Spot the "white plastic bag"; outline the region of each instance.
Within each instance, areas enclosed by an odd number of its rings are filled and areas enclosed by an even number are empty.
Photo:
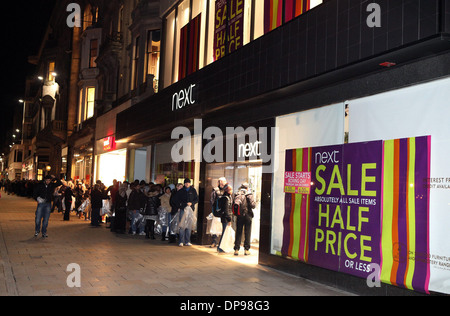
[[[101,210],[100,213],[101,216],[107,215],[112,216],[111,209],[111,205],[110,200],[104,199],[106,200],[102,200],[102,205],[103,205]]]
[[[208,232],[209,234],[218,236],[222,235],[223,225],[222,227],[221,218],[219,217],[214,217],[214,215],[211,221],[211,226],[209,232]]]
[[[219,246],[219,248],[226,252],[226,253],[231,252],[234,250],[235,236],[235,232],[231,226],[227,226],[223,235],[222,240]]]

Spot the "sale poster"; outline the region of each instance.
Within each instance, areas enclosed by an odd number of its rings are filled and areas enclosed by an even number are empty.
[[[383,282],[423,292],[428,292],[430,266],[428,250],[429,246],[429,191],[423,184],[430,176],[430,137],[421,137],[384,141],[380,141],[288,150],[286,154],[285,181],[285,215],[283,221],[284,232],[281,254],[285,256],[327,269],[365,278],[377,271]],[[306,185],[305,177],[310,183],[309,194],[301,189],[301,185]]]
[[[215,0],[215,16],[214,39],[214,59],[215,61],[243,46],[244,13],[244,0]]]
[[[367,277],[370,272],[369,265],[373,263],[380,264],[380,219],[382,167],[382,141],[360,144],[348,144],[340,146],[317,147],[312,149],[312,170],[314,175],[311,193],[310,237],[309,242],[310,254],[308,260],[311,264],[361,277]]]

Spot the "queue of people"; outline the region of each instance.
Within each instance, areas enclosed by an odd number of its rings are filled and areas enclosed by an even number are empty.
[[[199,199],[196,189],[192,187],[190,179],[185,179],[184,183],[172,184],[166,187],[157,184],[136,180],[132,183],[113,181],[113,185],[107,188],[99,179],[92,188],[82,181],[66,181],[56,179],[52,176],[48,176],[41,182],[31,182],[25,187],[32,186],[33,190],[33,198],[39,203],[36,210],[35,233],[36,238],[42,231],[42,237],[47,238],[47,228],[50,215],[56,209],[62,214],[65,221],[70,220],[70,215],[72,211],[80,218],[90,222],[91,226],[98,227],[105,219],[113,219],[111,223],[111,230],[116,233],[136,235],[141,235],[149,239],[155,239],[156,230],[161,236],[161,240],[176,243],[180,246],[191,246],[191,234],[196,225],[197,221],[194,211]],[[234,254],[238,256],[243,235],[244,239],[244,255],[250,255],[252,220],[254,216],[253,211],[256,205],[252,192],[247,183],[243,183],[235,194],[225,178],[220,178],[217,186],[212,191],[210,200],[212,207],[212,211],[208,218],[220,221],[221,229],[216,229],[212,236],[211,248],[216,247],[219,253],[225,252],[221,246],[224,234],[231,225],[235,216],[236,220],[234,242]],[[128,230],[127,222],[131,223]]]

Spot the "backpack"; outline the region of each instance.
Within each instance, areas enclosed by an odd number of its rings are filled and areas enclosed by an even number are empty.
[[[212,212],[215,217],[221,217],[223,215],[223,211],[219,208],[219,200],[221,196],[216,196],[216,198],[213,204],[212,208]]]
[[[231,203],[231,199],[229,196],[223,195],[221,196],[217,196],[214,202],[213,209],[213,215],[216,217],[221,217],[225,215],[225,211],[222,209],[220,207],[219,203],[220,199],[226,197],[228,201],[228,203]]]
[[[238,197],[240,197],[240,195],[237,195],[233,204],[233,214],[236,216],[244,216],[247,214],[248,210],[248,203],[247,196],[244,196],[244,200],[242,202],[238,203],[236,203]],[[240,198],[239,199],[240,201]]]

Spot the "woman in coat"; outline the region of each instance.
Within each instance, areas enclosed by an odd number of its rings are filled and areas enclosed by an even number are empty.
[[[233,216],[232,210],[233,198],[232,200],[233,190],[231,186],[226,186],[224,189],[224,194],[220,198],[218,204],[219,202],[219,208],[221,211],[222,232],[217,250],[220,253],[225,252],[224,250],[220,248],[223,236],[227,227],[227,226],[231,226],[232,220],[232,214]]]
[[[103,207],[103,203],[104,195],[100,188],[100,184],[95,184],[92,190],[91,195],[91,203],[92,207],[91,224],[92,226],[97,227],[100,225],[101,218],[100,213],[101,208]]]
[[[160,192],[156,186],[152,186],[147,196],[147,201],[144,218],[146,224],[145,225],[146,238],[155,239],[154,229],[154,225],[158,215],[158,209],[161,204],[159,197]]]

